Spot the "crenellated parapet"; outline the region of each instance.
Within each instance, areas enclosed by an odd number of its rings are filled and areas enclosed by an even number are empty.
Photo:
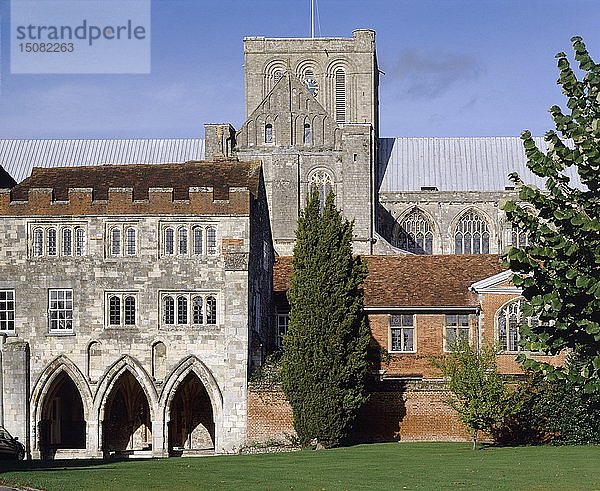
[[[34,169],[32,176],[10,190],[0,189],[0,215],[10,216],[148,215],[165,214],[173,215],[186,214],[219,216],[228,215],[249,215],[252,200],[257,194],[260,164],[247,164],[231,160],[214,163],[194,162],[183,164],[106,166],[42,169]]]

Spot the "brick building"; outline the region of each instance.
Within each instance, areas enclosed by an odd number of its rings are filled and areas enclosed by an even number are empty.
[[[366,441],[389,440],[462,440],[469,437],[453,412],[445,403],[448,396],[444,382],[428,360],[448,352],[448,342],[456,338],[466,338],[475,346],[498,344],[501,350],[497,358],[498,370],[505,375],[519,375],[523,373],[514,357],[520,349],[518,345],[521,299],[519,289],[510,284],[511,272],[502,267],[499,255],[476,255],[431,255],[365,256],[369,271],[364,284],[364,307],[371,332],[369,388],[370,398],[356,425],[356,437]],[[278,390],[257,388],[256,392],[271,401],[267,407],[260,406],[254,393],[250,410],[259,424],[251,429],[251,434],[259,439],[270,432],[280,435],[291,432],[291,413]],[[286,330],[289,307],[286,296],[292,272],[291,257],[278,257],[274,271],[274,290],[279,340]],[[540,356],[547,361],[558,364],[564,360],[560,357]]]
[[[136,165],[35,169],[32,175],[11,190],[0,190],[0,329],[2,336],[1,409],[4,427],[24,441],[32,457],[99,456],[136,454],[159,456],[206,451],[230,452],[245,444],[247,425],[246,390],[248,369],[261,361],[263,345],[269,344],[273,250],[260,164],[225,161],[161,165]]]

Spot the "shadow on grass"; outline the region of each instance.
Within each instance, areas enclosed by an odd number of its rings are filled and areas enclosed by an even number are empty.
[[[89,471],[90,470],[103,470],[116,468],[112,464],[119,462],[132,462],[132,459],[122,458],[111,458],[110,460],[100,459],[82,459],[38,460],[14,461],[6,460],[0,461],[0,479],[3,472],[17,472],[22,471],[26,472],[35,471],[45,471],[49,472],[59,470],[77,470],[77,469]],[[136,461],[153,460],[151,459],[136,459]]]

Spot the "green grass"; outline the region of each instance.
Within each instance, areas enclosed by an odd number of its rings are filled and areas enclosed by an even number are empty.
[[[147,490],[151,489],[178,490],[205,489],[232,490],[347,490],[351,489],[398,490],[478,489],[483,490],[589,490],[600,489],[600,446],[489,448],[472,452],[468,444],[440,443],[392,443],[367,445],[319,451],[306,451],[289,453],[109,462],[96,461],[12,462],[0,461],[0,483],[51,490]]]

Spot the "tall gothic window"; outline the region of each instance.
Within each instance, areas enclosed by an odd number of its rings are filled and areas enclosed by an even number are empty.
[[[454,236],[455,242],[455,254],[489,254],[489,238],[490,236],[487,223],[480,215],[473,211],[464,214],[459,221],[455,230]]]
[[[111,229],[110,236],[111,243],[110,246],[111,255],[116,256],[121,255],[121,231],[120,227],[115,227]]]
[[[311,125],[309,123],[305,123],[304,125],[303,138],[303,143],[309,145],[313,143],[313,133]]]
[[[522,248],[528,245],[528,236],[526,231],[518,228],[515,224],[514,226],[513,224],[511,232],[511,242],[514,247]]]
[[[519,325],[521,322],[522,314],[521,312],[523,300],[518,300],[503,307],[498,313],[497,317],[498,337],[498,341],[503,351],[517,351],[520,349],[519,344],[520,335],[519,330]]]
[[[62,254],[65,256],[72,256],[72,229],[68,228],[62,228]]]
[[[309,191],[312,192],[315,188],[318,192],[321,208],[323,208],[327,196],[329,192],[333,190],[333,180],[331,175],[328,171],[324,170],[316,170],[311,176],[309,180]]]
[[[85,230],[81,227],[75,227],[75,256],[83,256],[85,252]]]
[[[34,256],[38,257],[43,255],[44,236],[44,232],[42,228],[36,228],[33,233],[34,239]]]
[[[47,231],[47,238],[46,242],[47,248],[47,256],[57,256],[57,233],[55,228],[49,228]]]
[[[127,255],[136,255],[136,230],[132,227],[128,227],[125,232],[126,236],[126,249]]]
[[[396,242],[396,246],[406,251],[418,254],[433,254],[433,233],[430,222],[420,210],[416,209],[408,214],[399,224],[399,232],[395,234]]]
[[[346,121],[346,76],[345,72],[343,68],[336,69],[334,74],[335,80],[335,118],[338,123]]]

